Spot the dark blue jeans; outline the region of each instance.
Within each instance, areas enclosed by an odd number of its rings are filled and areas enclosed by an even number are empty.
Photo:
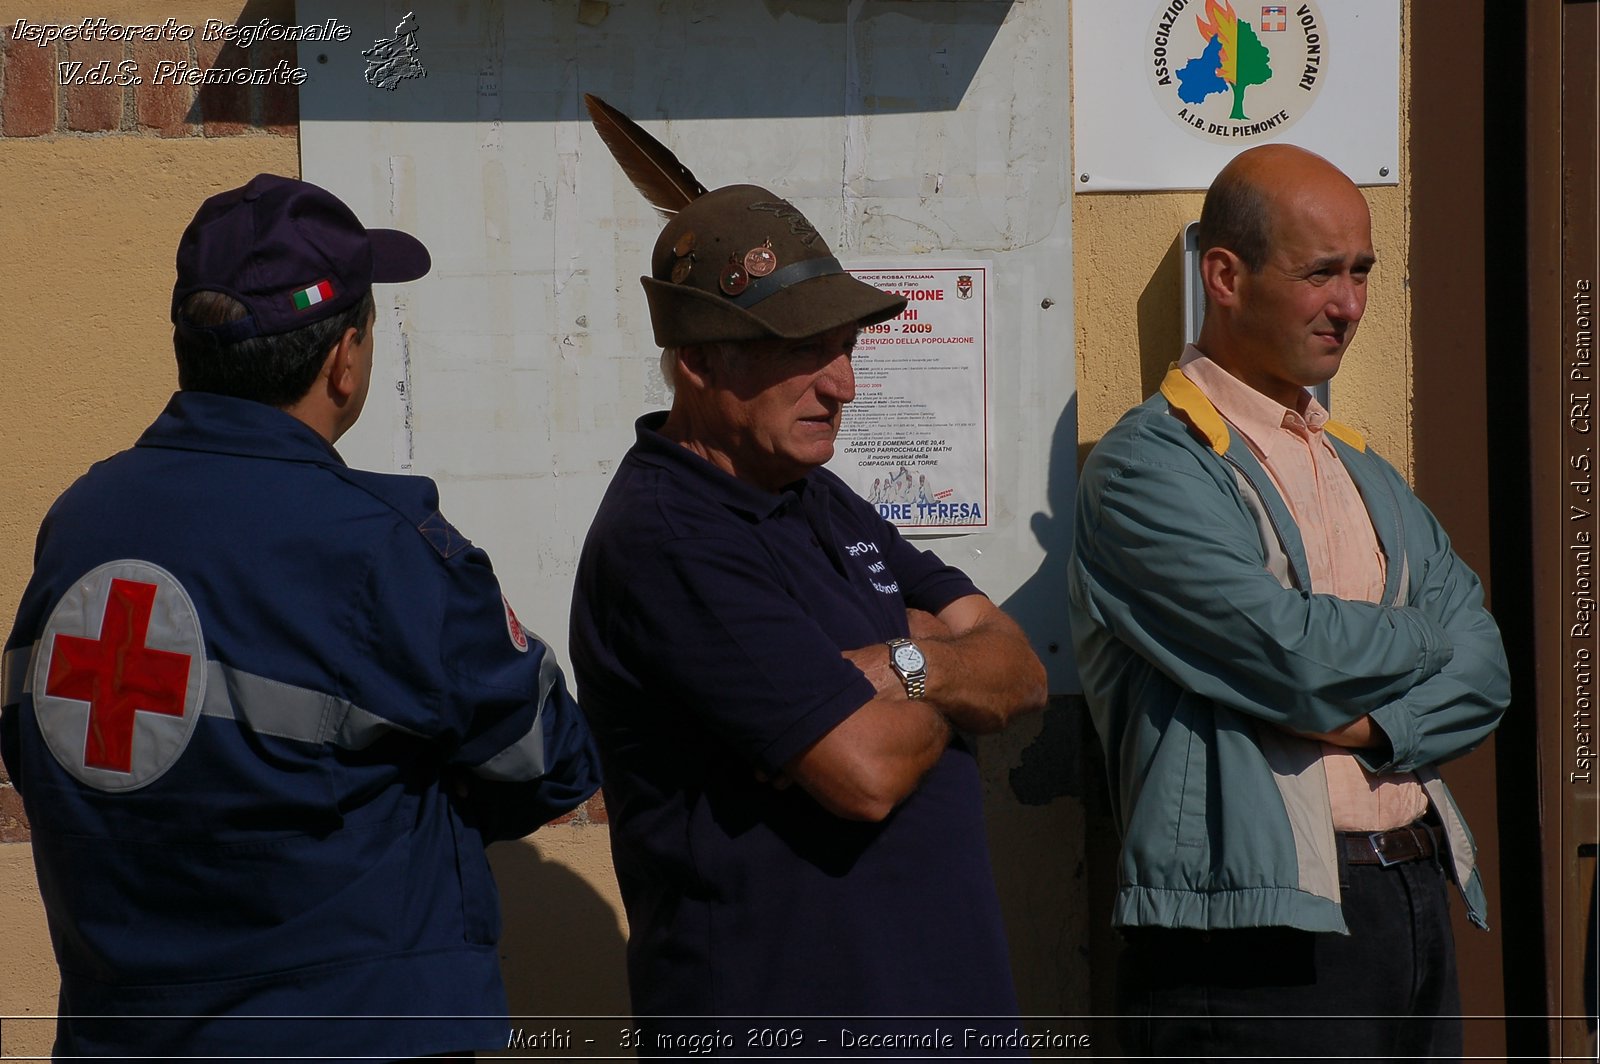
[[[1344,912],[1351,934],[1314,933],[1278,927],[1203,932],[1154,928],[1130,928],[1118,973],[1118,1033],[1127,1054],[1172,1060],[1295,1059],[1310,1056],[1339,1059],[1459,1059],[1462,1051],[1461,1010],[1445,873],[1433,859],[1391,866],[1353,865],[1342,870]]]

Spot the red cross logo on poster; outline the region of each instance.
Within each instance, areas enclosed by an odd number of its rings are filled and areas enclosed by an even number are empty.
[[[122,560],[97,567],[75,583],[55,607],[40,642],[33,686],[35,719],[54,757],[75,778],[101,790],[126,791],[145,786],[164,774],[185,750],[200,715],[205,678],[204,643],[192,601],[176,578],[160,567],[138,560]]]

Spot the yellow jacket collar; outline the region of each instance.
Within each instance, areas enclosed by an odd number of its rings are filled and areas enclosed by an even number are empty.
[[[1172,362],[1159,390],[1177,415],[1220,455],[1226,454],[1231,442],[1231,433],[1227,423],[1200,389]],[[1365,452],[1366,444],[1362,434],[1350,426],[1330,418],[1323,426],[1325,430],[1359,452]]]

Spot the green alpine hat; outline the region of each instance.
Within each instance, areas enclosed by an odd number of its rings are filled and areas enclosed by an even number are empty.
[[[702,343],[773,338],[798,339],[851,323],[866,326],[892,318],[904,310],[906,300],[852,277],[840,264],[815,228],[794,205],[756,185],[731,185],[701,195],[672,216],[654,247],[651,276],[641,277],[650,309],[655,341],[661,347],[679,347]]]

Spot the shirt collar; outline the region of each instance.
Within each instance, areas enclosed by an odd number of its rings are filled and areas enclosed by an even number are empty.
[[[1241,433],[1257,454],[1270,454],[1275,446],[1283,442],[1285,434],[1320,433],[1328,420],[1328,411],[1308,393],[1305,411],[1297,411],[1283,405],[1250,387],[1226,371],[1193,345],[1188,344],[1178,364],[1182,373],[1201,390],[1221,415]]]
[[[808,484],[809,476],[785,486],[781,492],[773,493],[737,478],[685,447],[661,434],[660,430],[668,416],[668,411],[655,411],[636,420],[636,445],[633,453],[642,462],[671,470],[674,474],[696,485],[705,495],[757,521],[780,515],[800,500]]]

